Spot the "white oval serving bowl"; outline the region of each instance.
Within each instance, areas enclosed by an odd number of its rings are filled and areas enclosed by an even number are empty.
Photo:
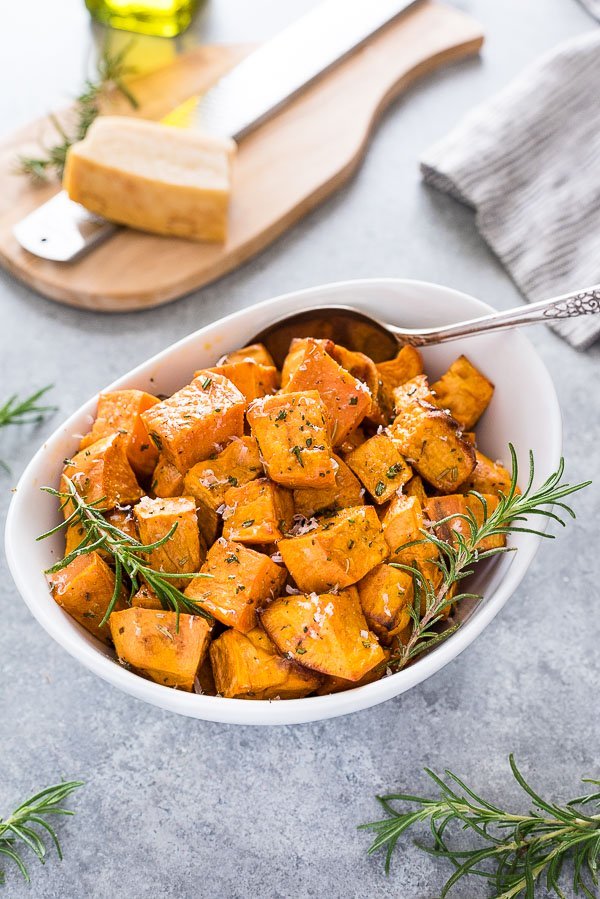
[[[115,663],[115,656],[62,611],[49,594],[43,571],[63,555],[63,538],[60,534],[38,543],[35,538],[60,521],[55,498],[40,492],[42,485],[56,486],[63,459],[71,456],[79,446],[77,435],[88,431],[97,400],[93,397],[54,432],[29,463],[19,482],[9,510],[6,525],[6,554],[15,583],[34,616],[59,644],[95,674],[133,696],[179,714],[219,722],[256,725],[300,723],[338,716],[370,707],[408,690],[439,670],[467,647],[495,616],[520,583],[535,554],[541,538],[527,534],[512,535],[509,543],[519,551],[505,554],[473,575],[470,586],[485,597],[465,622],[447,641],[408,668],[371,684],[338,694],[283,701],[247,701],[182,692],[148,681]],[[254,335],[283,314],[314,305],[340,303],[354,306],[383,320],[411,327],[433,326],[473,318],[492,308],[472,297],[439,285],[396,279],[372,279],[337,283],[291,293],[260,303],[215,322],[176,343],[105,389],[136,388],[168,395],[187,383],[196,369],[212,365],[223,353],[246,344]],[[561,452],[561,417],[556,394],[549,374],[530,342],[520,333],[510,331],[447,343],[424,351],[426,371],[435,378],[463,351],[496,384],[495,396],[478,427],[479,445],[484,453],[507,462],[509,440],[515,446],[523,475],[527,472],[527,451],[534,450],[538,483],[556,468]]]

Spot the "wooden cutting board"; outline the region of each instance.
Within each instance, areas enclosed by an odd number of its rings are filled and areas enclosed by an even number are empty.
[[[424,0],[314,84],[282,111],[241,142],[235,165],[229,236],[225,245],[195,243],[122,229],[82,259],[71,263],[48,262],[31,255],[19,246],[12,234],[12,225],[58,190],[58,183],[36,186],[15,172],[15,158],[21,153],[33,151],[50,131],[48,119],[36,121],[0,144],[0,263],[21,280],[44,295],[65,304],[100,311],[140,310],[163,304],[210,283],[261,251],[352,176],[365,152],[375,123],[384,108],[416,79],[447,63],[478,52],[484,39],[479,25],[461,12],[429,0]],[[248,52],[248,47],[202,46],[180,57],[168,67],[136,80],[131,87],[140,102],[139,116],[159,119],[178,103],[209,86]],[[116,97],[104,111],[130,115],[131,109]]]

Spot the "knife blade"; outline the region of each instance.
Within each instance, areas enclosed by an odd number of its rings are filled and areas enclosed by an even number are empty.
[[[214,135],[241,140],[319,77],[363,44],[372,36],[420,0],[325,0],[244,59],[190,106],[190,98],[170,113],[164,121],[168,123],[178,120],[178,110],[185,106],[186,121],[192,126]],[[61,191],[16,224],[12,231],[20,245],[32,254],[51,261],[64,262],[76,260],[118,230],[118,226],[97,216],[70,200],[65,191]]]

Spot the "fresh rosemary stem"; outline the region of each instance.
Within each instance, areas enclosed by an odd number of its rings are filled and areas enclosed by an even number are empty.
[[[54,573],[64,568],[79,556],[102,550],[113,558],[115,569],[115,585],[113,595],[100,626],[105,625],[122,594],[125,576],[129,581],[130,598],[140,587],[142,581],[146,582],[156,594],[164,609],[177,612],[177,617],[182,612],[201,616],[212,622],[212,617],[196,602],[189,599],[172,581],[181,579],[208,578],[212,576],[204,573],[171,573],[154,570],[145,559],[147,555],[165,544],[173,535],[177,526],[176,522],[163,538],[151,544],[143,544],[119,529],[105,518],[101,500],[89,503],[78,493],[72,481],[63,475],[66,490],[61,491],[46,486],[41,489],[60,500],[62,509],[73,510],[58,526],[36,538],[41,540],[73,524],[80,524],[86,533],[78,547],[47,570],[47,574]]]
[[[62,804],[72,792],[84,784],[79,781],[71,781],[49,787],[33,796],[20,805],[7,819],[0,818],[0,856],[5,856],[16,864],[26,881],[30,881],[29,871],[21,853],[24,848],[30,848],[41,863],[45,863],[47,851],[43,836],[48,836],[55,847],[59,858],[62,859],[61,847],[55,830],[46,819],[51,815],[73,816],[74,812],[64,808]],[[5,884],[5,871],[0,868],[0,884]]]
[[[362,825],[359,829],[369,830],[377,834],[368,851],[370,855],[380,849],[386,849],[385,869],[388,874],[396,845],[403,833],[418,824],[428,825],[433,837],[433,845],[427,846],[417,842],[417,846],[432,855],[449,860],[456,867],[439,895],[443,899],[461,879],[471,874],[487,878],[495,890],[493,899],[513,899],[518,896],[534,899],[536,886],[544,874],[545,888],[565,899],[560,883],[564,862],[569,858],[573,865],[572,882],[574,894],[594,899],[598,882],[598,865],[600,858],[600,814],[587,814],[585,806],[592,805],[600,811],[600,792],[596,791],[572,800],[564,806],[545,800],[532,789],[519,770],[511,754],[509,761],[513,777],[534,805],[529,814],[513,814],[479,796],[452,772],[446,770],[444,781],[429,769],[424,769],[439,791],[439,798],[431,799],[400,793],[377,797],[388,817]],[[453,827],[471,835],[476,843],[474,848],[452,847],[448,835]],[[409,810],[397,809],[397,802],[406,802],[414,806]],[[585,783],[600,787],[600,780],[583,779]]]
[[[441,573],[441,584],[436,587],[417,567],[391,563],[396,567],[408,572],[413,576],[414,600],[409,610],[413,627],[406,644],[400,645],[387,664],[393,670],[400,670],[420,654],[448,638],[459,626],[452,626],[440,631],[435,628],[442,623],[447,607],[467,598],[481,599],[479,595],[467,592],[452,593],[454,586],[473,573],[473,566],[500,553],[513,551],[511,547],[501,546],[482,551],[477,548],[485,538],[514,533],[528,533],[552,539],[553,535],[532,527],[527,523],[530,516],[536,515],[565,525],[565,521],[553,509],[561,510],[574,519],[575,512],[561,500],[589,485],[590,481],[573,485],[563,482],[564,460],[560,460],[557,470],[539,487],[534,487],[535,471],[533,453],[529,453],[529,474],[527,484],[522,493],[518,491],[518,463],[514,447],[509,444],[512,466],[511,486],[506,495],[500,494],[498,506],[490,513],[485,497],[475,491],[470,492],[482,505],[483,516],[480,524],[471,510],[464,514],[453,515],[441,520],[436,526],[462,518],[467,524],[467,536],[453,529],[454,541],[450,543],[440,539],[432,531],[422,530],[423,538],[404,547],[430,542],[437,548],[439,555],[434,563]],[[426,609],[421,615],[422,598]]]
[[[105,48],[98,63],[98,76],[96,80],[86,80],[82,91],[75,101],[74,115],[75,119],[72,130],[66,131],[55,115],[49,117],[57,133],[58,139],[56,143],[46,148],[43,154],[36,156],[20,156],[17,161],[20,173],[28,175],[37,181],[45,181],[51,175],[62,177],[68,151],[72,144],[83,139],[92,123],[100,112],[100,99],[112,88],[120,92],[134,109],[138,107],[137,101],[125,83],[123,79],[134,71],[126,62],[126,57],[131,48],[129,44],[113,55]]]
[[[41,421],[48,412],[55,411],[56,407],[51,405],[43,405],[38,402],[51,388],[52,384],[42,388],[23,400],[20,400],[17,395],[13,395],[0,406],[0,428],[11,425],[34,423]]]

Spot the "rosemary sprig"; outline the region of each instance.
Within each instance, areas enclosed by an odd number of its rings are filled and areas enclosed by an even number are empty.
[[[184,612],[201,616],[212,622],[212,618],[198,603],[191,600],[171,582],[175,579],[211,578],[207,573],[171,573],[155,570],[146,563],[145,557],[171,539],[177,527],[176,523],[162,539],[150,544],[143,544],[106,520],[103,513],[109,510],[101,507],[102,499],[88,504],[78,493],[71,479],[62,477],[67,489],[63,491],[48,487],[40,488],[61,501],[61,510],[68,508],[74,509],[61,524],[38,537],[38,541],[46,538],[72,524],[80,524],[86,532],[79,546],[64,558],[46,570],[46,574],[54,573],[64,568],[79,556],[102,550],[113,558],[115,570],[115,584],[112,597],[100,625],[105,626],[121,595],[126,577],[129,582],[130,598],[138,591],[143,581],[155,592],[165,610],[177,612],[177,628],[179,624],[179,613]]]
[[[572,884],[574,894],[594,899],[598,882],[598,865],[600,858],[600,814],[588,814],[585,807],[591,805],[600,812],[600,792],[596,791],[572,800],[564,806],[543,799],[527,783],[511,755],[509,761],[514,778],[534,804],[529,814],[517,814],[506,811],[480,797],[452,772],[445,770],[447,783],[429,769],[424,769],[439,790],[439,798],[431,799],[400,793],[377,797],[389,817],[362,825],[358,828],[372,831],[377,835],[367,852],[371,854],[382,848],[386,849],[385,871],[389,873],[392,856],[401,835],[416,824],[428,824],[433,836],[433,846],[416,843],[418,847],[437,857],[448,859],[456,869],[443,888],[439,899],[444,899],[455,884],[467,875],[477,875],[489,879],[494,887],[494,899],[511,899],[520,895],[533,899],[537,882],[544,878],[546,889],[565,899],[559,884],[564,863],[568,858],[573,862]],[[447,832],[453,825],[470,833],[476,841],[475,848],[467,849],[450,846]],[[395,802],[408,802],[414,806],[409,810],[397,809]],[[600,780],[583,779],[585,783],[600,787]]]
[[[37,181],[44,181],[51,175],[62,176],[68,150],[72,144],[83,139],[92,123],[100,112],[100,99],[112,88],[118,90],[128,101],[133,108],[137,108],[138,104],[136,99],[124,82],[124,78],[133,72],[133,68],[126,64],[126,57],[132,47],[130,43],[112,55],[105,47],[97,66],[98,74],[96,80],[86,79],[82,92],[75,98],[74,111],[74,122],[71,130],[67,131],[53,114],[49,117],[57,133],[58,140],[55,144],[44,149],[44,154],[37,157],[22,155],[18,157],[18,170],[23,174],[27,174]]]
[[[490,513],[484,496],[475,491],[469,491],[482,504],[483,516],[480,524],[471,510],[466,514],[453,515],[441,520],[437,525],[461,519],[467,523],[467,536],[453,528],[453,544],[448,543],[426,529],[422,531],[423,539],[406,544],[404,548],[429,542],[437,548],[439,555],[434,563],[441,573],[441,584],[436,587],[417,567],[391,563],[395,567],[408,571],[413,577],[414,601],[409,610],[413,627],[407,642],[399,647],[387,664],[392,670],[400,670],[420,654],[448,638],[459,626],[452,626],[440,631],[438,627],[443,621],[448,606],[468,598],[481,599],[478,594],[463,592],[454,593],[453,587],[472,574],[476,564],[500,553],[513,551],[514,548],[503,546],[482,551],[477,548],[480,542],[489,537],[514,533],[529,533],[552,539],[554,535],[539,530],[527,523],[528,516],[539,515],[565,526],[565,521],[552,508],[558,508],[572,518],[576,517],[574,511],[561,500],[587,486],[591,481],[573,485],[563,482],[564,462],[562,458],[556,471],[539,487],[534,488],[535,471],[533,453],[529,453],[529,475],[527,484],[522,493],[518,492],[518,464],[514,445],[509,444],[512,466],[511,485],[506,495],[501,493],[497,507]],[[424,599],[424,613],[420,613]]]
[[[52,384],[42,388],[23,400],[20,400],[16,394],[10,397],[4,404],[0,406],[0,427],[11,425],[34,423],[40,422],[48,412],[55,411],[56,406],[39,404],[39,400],[51,389]]]
[[[27,865],[21,854],[22,849],[27,847],[32,850],[42,864],[45,863],[47,852],[44,837],[48,835],[56,849],[59,859],[62,859],[62,852],[56,832],[46,819],[53,815],[72,816],[74,812],[63,807],[64,800],[75,790],[84,784],[78,781],[71,781],[48,787],[25,801],[5,820],[0,817],[0,855],[5,856],[16,864],[26,881],[31,881]],[[5,884],[5,871],[0,868],[0,884]]]

